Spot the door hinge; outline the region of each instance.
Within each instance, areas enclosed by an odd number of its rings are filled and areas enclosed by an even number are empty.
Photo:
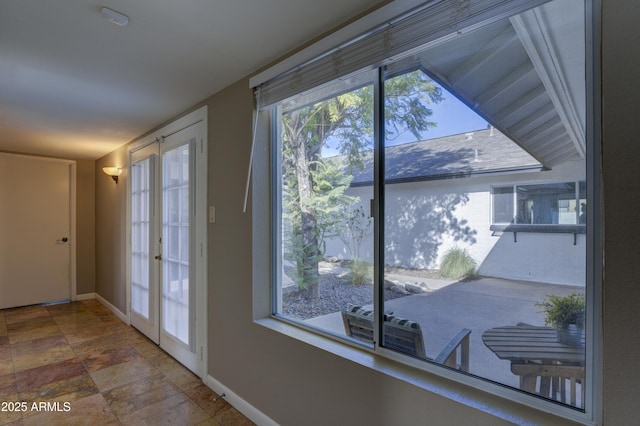
[[[201,345],[200,350],[200,360],[203,361],[203,348]]]

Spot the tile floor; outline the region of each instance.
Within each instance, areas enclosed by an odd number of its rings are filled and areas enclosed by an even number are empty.
[[[216,395],[198,378],[134,329],[128,326],[94,299],[57,305],[28,307],[0,310],[0,425],[155,425],[253,425],[251,421],[222,399],[214,401]]]

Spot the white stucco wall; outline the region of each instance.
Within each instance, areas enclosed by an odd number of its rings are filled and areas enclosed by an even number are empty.
[[[525,233],[519,231],[516,241],[512,232],[498,233],[491,231],[491,186],[505,185],[575,181],[584,179],[584,162],[570,162],[549,171],[534,173],[507,174],[435,181],[417,182],[387,185],[385,195],[385,263],[404,267],[437,269],[447,251],[456,246],[465,249],[478,262],[480,275],[570,285],[585,285],[585,235],[578,235],[574,246],[574,234]],[[326,242],[326,255],[350,258],[349,254],[341,240],[334,238]],[[361,197],[365,211],[369,212],[369,201],[372,197],[372,187],[358,187],[348,189],[349,195]],[[373,257],[373,234],[361,246],[361,258],[371,261]]]

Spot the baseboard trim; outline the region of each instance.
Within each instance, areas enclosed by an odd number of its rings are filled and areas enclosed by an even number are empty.
[[[129,325],[129,321],[127,315],[123,313],[112,304],[104,298],[98,294],[96,292],[95,296],[96,300],[102,304],[107,308],[115,315],[124,322],[128,325]]]
[[[78,301],[87,300],[96,299],[96,293],[88,293],[84,294],[78,294],[76,295],[74,300]]]
[[[225,395],[223,398],[244,415],[259,426],[278,426],[278,424],[259,410],[236,394],[217,380],[208,374],[205,378],[204,383],[215,392],[219,395]]]

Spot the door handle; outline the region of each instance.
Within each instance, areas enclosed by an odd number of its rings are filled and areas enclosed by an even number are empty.
[[[161,255],[158,255],[154,256],[154,259],[157,260],[161,260],[162,258],[162,256]]]
[[[63,238],[56,240],[57,245],[58,244],[62,244],[67,242],[68,240],[68,238],[67,237],[63,237]]]

